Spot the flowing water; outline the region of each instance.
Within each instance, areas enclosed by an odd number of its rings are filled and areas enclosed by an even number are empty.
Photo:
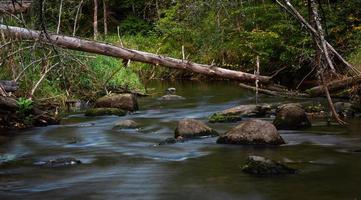
[[[172,145],[157,146],[157,144],[166,138],[173,136],[177,121],[184,118],[192,118],[205,121],[211,113],[242,104],[254,103],[254,94],[240,89],[235,84],[226,82],[204,83],[199,82],[177,83],[157,83],[148,86],[155,88],[153,96],[139,99],[141,110],[135,114],[124,117],[113,116],[93,118],[87,118],[80,114],[69,116],[63,120],[62,125],[38,128],[16,133],[15,137],[6,137],[0,146],[0,199],[116,199],[169,199],[245,199],[249,200],[278,199],[338,199],[361,199],[361,127],[359,119],[355,119],[350,127],[327,126],[324,121],[313,121],[313,128],[301,131],[279,131],[288,144],[278,147],[261,147],[222,145],[216,144],[216,138],[205,138]],[[242,173],[241,167],[248,155],[258,155],[285,162],[290,166],[301,170],[299,174],[279,177],[257,177]],[[40,162],[62,157],[73,157],[82,161],[81,165],[59,168],[52,168],[35,165]],[[188,99],[180,102],[160,102],[156,100],[167,87],[177,87],[177,93]],[[140,123],[142,128],[137,130],[115,130],[112,125],[120,119],[132,119]],[[237,124],[209,124],[221,133]],[[290,100],[261,96],[259,101],[279,103]],[[272,117],[265,119],[271,121]]]

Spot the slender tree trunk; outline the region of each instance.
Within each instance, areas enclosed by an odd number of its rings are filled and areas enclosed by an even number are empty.
[[[103,0],[103,12],[104,18],[103,16],[104,24],[104,35],[106,36],[108,34],[108,30],[107,17],[107,1],[105,0]]]
[[[146,52],[120,47],[98,42],[60,35],[54,35],[49,33],[48,37],[45,38],[41,32],[17,27],[8,26],[0,24],[0,30],[6,37],[39,41],[52,44],[64,48],[80,51],[99,54],[109,56],[150,64],[157,66],[161,65],[168,68],[184,70],[209,76],[214,76],[246,82],[254,82],[257,77],[253,74],[221,68],[215,66],[203,64],[194,63],[190,61],[163,56]],[[271,77],[265,76],[258,76],[260,83],[266,83],[270,82]]]
[[[83,0],[81,0],[78,6],[77,12],[75,18],[74,22],[73,35],[74,37],[76,34],[77,26],[79,15],[80,15],[83,2]]]
[[[298,21],[304,26],[306,27],[308,32],[314,37],[316,37],[319,39],[320,36],[319,35],[317,30],[311,24],[306,21],[303,17],[293,6],[290,2],[289,0],[276,0],[276,4],[277,3],[290,14]],[[349,63],[335,50],[333,46],[326,41],[325,42],[326,46],[333,55],[342,63],[349,69],[357,75],[361,74],[360,73],[360,71],[358,70]]]
[[[331,71],[335,72],[331,59],[329,58],[328,49],[326,45],[324,37],[324,33],[321,24],[321,20],[318,13],[318,6],[314,0],[308,0],[308,4],[310,19],[311,20],[310,24],[314,26],[314,27],[318,34],[313,35],[314,44],[316,52],[315,62],[319,79],[320,85],[322,85],[323,90],[328,102],[331,113],[335,120],[341,125],[347,124],[342,120],[340,118],[334,106],[324,75],[324,72],[328,69],[327,66],[330,66]]]
[[[58,24],[56,33],[59,34],[60,32],[61,21],[62,13],[63,4],[63,0],[61,0],[60,3],[59,13],[58,18]]]
[[[98,32],[98,1],[96,0],[94,0],[94,5],[93,16],[94,14],[93,18],[93,22],[94,36],[94,40],[97,40]]]

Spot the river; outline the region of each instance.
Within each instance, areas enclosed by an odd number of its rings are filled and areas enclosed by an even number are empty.
[[[177,121],[184,118],[192,118],[206,121],[210,114],[241,104],[251,104],[255,102],[253,93],[240,89],[235,83],[219,82],[207,83],[194,81],[185,83],[154,82],[148,86],[155,95],[139,99],[140,109],[137,113],[123,117],[112,116],[93,118],[88,118],[80,114],[67,116],[60,125],[32,129],[14,133],[15,136],[3,138],[0,147],[0,199],[26,199],[33,200],[50,199],[54,200],[67,199],[115,199],[145,200],[160,199],[168,200],[179,199],[218,199],[222,200],[243,199],[249,200],[308,199],[326,200],[354,199],[361,198],[361,124],[359,119],[353,120],[348,128],[333,125],[329,126],[323,121],[313,120],[313,128],[300,131],[279,131],[288,144],[277,147],[261,147],[222,145],[216,144],[216,138],[205,138],[172,145],[157,146],[160,141],[173,136]],[[243,173],[241,168],[248,155],[258,155],[284,162],[293,167],[301,170],[299,174],[277,177],[257,177]],[[73,157],[82,161],[81,165],[62,168],[52,168],[35,165],[36,163],[60,157]],[[169,87],[176,87],[178,95],[186,97],[186,101],[174,102],[161,102],[156,99]],[[112,125],[121,119],[132,119],[140,123],[142,128],[137,130],[115,130]],[[285,102],[293,100],[264,96],[260,96],[260,102],[273,103]],[[235,123],[227,124],[208,124],[220,132],[224,132],[237,124]],[[272,117],[264,120],[272,121]]]

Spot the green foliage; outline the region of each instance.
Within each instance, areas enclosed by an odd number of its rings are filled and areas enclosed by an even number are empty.
[[[152,30],[152,25],[148,22],[138,17],[132,16],[128,16],[127,18],[122,21],[121,22],[119,26],[120,33],[123,34],[132,34],[130,35],[139,34],[146,34]]]
[[[18,107],[18,112],[21,114],[26,115],[30,112],[31,112],[33,105],[33,101],[31,99],[23,98],[22,97],[17,100],[17,104],[19,108]]]
[[[361,47],[359,48],[353,53],[349,56],[349,59],[352,64],[357,68],[360,70],[361,70]]]
[[[144,88],[138,76],[132,69],[130,66],[126,67],[119,59],[103,56],[96,56],[95,59],[90,60],[89,64],[91,69],[96,77],[96,79],[102,81],[101,85],[113,88],[120,88],[139,91],[140,92],[144,92]]]

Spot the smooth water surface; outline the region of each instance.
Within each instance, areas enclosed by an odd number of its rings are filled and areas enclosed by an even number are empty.
[[[314,121],[311,129],[300,131],[279,131],[288,144],[278,147],[263,147],[218,145],[215,138],[207,138],[171,145],[158,146],[157,144],[168,137],[172,137],[178,120],[185,118],[193,118],[207,122],[207,117],[211,114],[237,105],[255,103],[254,94],[240,89],[236,84],[225,82],[205,83],[195,82],[185,83],[154,83],[150,85],[152,96],[139,99],[141,110],[134,114],[124,117],[113,116],[93,118],[87,118],[80,114],[67,117],[61,125],[34,129],[16,133],[15,137],[6,138],[0,146],[0,199],[53,199],[132,199],[162,199],[166,200],[177,199],[222,199],[272,200],[281,199],[336,199],[361,199],[361,128],[360,119],[353,120],[350,127],[327,126],[322,120]],[[248,155],[258,155],[285,162],[292,167],[300,169],[300,174],[278,177],[256,177],[242,173],[241,167]],[[73,157],[81,160],[84,164],[63,168],[50,168],[35,165],[36,163],[62,157]],[[188,100],[175,102],[161,102],[157,100],[167,87],[176,87],[178,95],[184,96]],[[120,119],[133,119],[142,125],[140,130],[115,130],[112,125]],[[237,124],[208,124],[222,133]],[[292,100],[261,96],[260,101],[270,103],[278,103]]]

